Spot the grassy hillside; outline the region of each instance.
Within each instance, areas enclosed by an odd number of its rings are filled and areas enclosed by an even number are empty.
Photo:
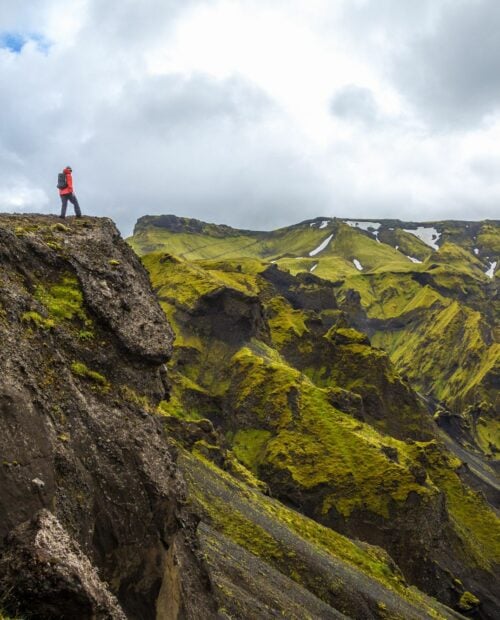
[[[497,222],[434,222],[421,224],[387,219],[375,222],[319,218],[275,231],[265,232],[244,231],[171,216],[140,219],[130,243],[141,254],[153,251],[167,251],[189,262],[210,258],[219,261],[250,257],[273,264],[292,275],[312,273],[335,284],[338,302],[351,313],[355,326],[368,334],[374,344],[387,352],[398,371],[409,380],[414,388],[432,401],[442,425],[466,446],[478,449],[490,457],[495,457],[500,449],[500,427],[497,414],[500,405],[498,397],[500,355],[498,341],[499,309],[495,271],[500,263],[499,250],[500,229]]]
[[[160,302],[177,335],[171,364],[172,396],[160,405],[166,428],[173,430],[184,448],[205,461],[204,467],[219,467],[257,492],[269,490],[275,498],[333,531],[385,548],[411,583],[459,609],[464,591],[472,591],[486,609],[493,605],[492,579],[500,558],[500,532],[496,516],[481,496],[467,486],[460,461],[447,451],[426,406],[381,348],[374,348],[359,326],[370,319],[358,300],[349,307],[348,280],[368,284],[366,299],[378,297],[374,282],[387,287],[392,295],[392,316],[398,317],[403,302],[408,311],[433,308],[436,302],[455,303],[444,297],[412,279],[419,264],[400,262],[397,251],[344,224],[337,224],[338,237],[332,245],[331,255],[356,251],[375,247],[371,274],[358,272],[331,282],[307,271],[294,276],[276,264],[254,258],[185,260],[163,252],[142,256]],[[218,495],[203,499],[208,474],[200,474],[198,464],[195,469],[204,482],[193,491],[210,515],[209,520],[218,532],[257,555],[276,558],[278,569],[284,571],[279,543],[236,512],[226,513]],[[395,257],[394,272],[382,270],[384,257]],[[286,560],[293,579],[303,584],[300,570]],[[409,278],[414,288],[398,286],[399,277]]]

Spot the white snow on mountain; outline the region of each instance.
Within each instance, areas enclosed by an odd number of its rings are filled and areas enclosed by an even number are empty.
[[[490,267],[489,268],[485,273],[488,277],[493,278],[495,273],[495,270],[497,265],[497,261],[495,261],[490,263]]]
[[[408,256],[406,257],[414,263],[421,264],[422,262],[422,261],[414,257]]]
[[[353,262],[356,268],[360,271],[364,270],[363,269],[363,266],[361,264],[357,259],[353,259]]]
[[[333,238],[333,234],[332,234],[327,238],[316,248],[310,252],[309,251],[309,256],[314,256],[325,249]]]
[[[479,250],[478,248],[474,248],[474,254],[477,256],[479,254]]]
[[[381,224],[378,222],[364,221],[344,220],[348,225],[354,228],[358,228],[365,231],[372,232],[367,229],[371,228],[377,231]]]
[[[310,269],[311,274],[316,268],[317,268],[318,264],[319,263],[315,263]]]
[[[415,229],[404,229],[405,232],[412,234],[418,238],[429,246],[435,250],[439,250],[437,243],[441,235],[434,227],[428,227],[420,226]]]
[[[326,221],[322,221],[320,226],[318,227],[321,229],[325,228],[328,224],[329,223],[328,220],[324,220]]]
[[[314,227],[316,224],[316,222],[311,222],[310,225],[310,227]]]

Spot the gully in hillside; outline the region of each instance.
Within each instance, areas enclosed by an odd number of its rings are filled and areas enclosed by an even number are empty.
[[[66,215],[67,205],[69,200],[73,204],[76,216],[81,218],[81,210],[73,188],[72,169],[69,165],[58,176],[58,181],[57,185],[61,199],[62,204],[61,207],[61,213],[60,217],[64,219]]]

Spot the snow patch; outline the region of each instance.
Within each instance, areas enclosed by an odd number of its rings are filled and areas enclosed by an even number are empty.
[[[319,246],[310,252],[309,251],[309,256],[314,256],[325,249],[333,238],[333,234],[331,234],[328,238],[323,241]]]
[[[421,264],[422,262],[422,261],[414,257],[408,256],[406,257],[414,263]]]
[[[312,273],[317,267],[319,263],[316,263],[311,267],[310,272]]]
[[[311,222],[310,225],[310,227],[314,227],[316,224],[316,222]]]
[[[497,265],[497,261],[493,261],[495,262],[490,262],[490,266],[488,270],[485,273],[488,277],[493,278],[494,276],[495,270]]]
[[[476,256],[479,255],[479,250],[478,248],[474,248],[474,253]]]
[[[438,247],[437,242],[442,235],[433,227],[428,227],[420,226],[415,229],[402,229],[406,232],[412,234],[418,238],[429,246],[435,250],[439,250],[439,245]]]
[[[326,220],[324,221],[322,221],[320,226],[318,227],[321,229],[326,228],[329,222]]]
[[[361,264],[357,259],[353,259],[353,262],[356,268],[360,271],[364,270],[363,269],[363,266]]]

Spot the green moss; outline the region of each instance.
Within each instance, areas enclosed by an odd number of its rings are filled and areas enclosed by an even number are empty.
[[[428,614],[430,618],[443,618],[437,608],[433,609],[431,599],[426,598],[415,589],[407,587],[402,576],[388,556],[382,549],[368,545],[357,544],[331,529],[327,528],[236,480],[204,458],[182,452],[180,456],[180,464],[188,484],[188,496],[213,527],[299,583],[314,592],[317,596],[326,598],[339,588],[327,575],[321,583],[316,578],[312,581],[306,564],[302,563],[299,549],[303,549],[301,540],[312,547],[312,553],[324,554],[338,562],[342,562],[381,584]],[[229,503],[232,510],[226,509]]]
[[[92,382],[98,385],[106,390],[109,390],[111,386],[106,377],[99,373],[95,371],[88,368],[84,363],[75,361],[71,364],[70,368],[73,374],[82,378],[88,379]]]
[[[405,443],[379,434],[372,428],[335,409],[329,402],[329,392],[318,388],[306,377],[284,363],[258,355],[249,348],[241,349],[232,359],[231,407],[240,420],[244,419],[253,428],[241,429],[249,433],[241,435],[241,439],[250,438],[250,450],[242,455],[249,467],[258,472],[258,464],[272,477],[289,476],[295,487],[312,493],[320,489],[329,490],[322,506],[318,506],[318,516],[334,509],[347,518],[354,510],[367,510],[388,519],[391,505],[404,503],[411,492],[424,499],[435,496],[437,490],[432,485],[424,486],[417,483],[411,470],[414,460],[409,454]],[[392,462],[382,450],[386,444],[395,447],[401,455],[399,463]],[[273,433],[265,443],[264,435],[253,435],[252,430],[259,428]],[[355,344],[363,350],[370,347]],[[264,442],[266,447],[264,453],[260,451]],[[259,461],[252,460],[257,452]]]
[[[455,471],[461,464],[459,460],[452,457],[438,446],[434,441],[418,448],[425,464],[428,472],[434,482],[446,494],[447,506],[453,525],[469,552],[477,564],[487,570],[491,569],[500,562],[500,524],[498,518],[485,502],[484,498],[464,485]]]
[[[340,344],[358,344],[365,345],[370,343],[366,335],[353,328],[345,328],[334,326],[325,334],[325,338],[332,340]]]
[[[246,430],[239,430],[235,435],[232,441],[232,448],[237,458],[252,472],[257,473],[258,467],[262,461],[266,445],[272,434],[268,431],[257,429],[250,429]]]
[[[302,336],[307,330],[305,322],[305,313],[299,310],[294,310],[288,302],[282,297],[273,297],[266,306],[266,310],[268,314],[268,323],[271,331],[272,343],[279,349],[294,338]]]
[[[158,415],[172,416],[186,420],[199,420],[207,417],[208,412],[207,401],[208,394],[206,390],[186,376],[177,371],[172,370],[169,375],[171,384],[170,397],[168,401],[164,400],[159,403],[157,410]]]
[[[91,331],[85,330],[81,330],[78,334],[78,338],[82,341],[89,341],[94,340],[95,336],[95,333]]]
[[[62,232],[63,233],[70,232],[71,230],[69,227],[60,222],[54,224],[50,227],[52,231]]]
[[[499,227],[492,224],[483,224],[477,237],[477,244],[481,249],[483,254],[490,255],[500,255],[500,231]]]
[[[154,408],[151,404],[150,400],[146,395],[142,395],[138,394],[135,390],[128,386],[122,385],[120,388],[120,393],[123,398],[137,407],[145,411],[152,413],[154,412]]]
[[[76,317],[83,321],[87,319],[86,315],[83,308],[83,297],[79,283],[76,277],[70,275],[66,275],[57,283],[49,286],[41,285],[38,286],[35,293],[35,298],[43,304],[47,309],[51,318],[57,321],[66,320],[71,320]]]
[[[38,312],[34,311],[30,311],[25,313],[20,317],[23,323],[31,324],[40,329],[47,330],[52,329],[55,325],[54,319],[46,318],[42,317]]]
[[[486,455],[494,457],[500,453],[500,421],[497,419],[488,419],[480,417],[475,425],[475,434],[478,444]]]
[[[470,611],[477,607],[480,603],[480,601],[475,595],[468,591],[465,591],[460,598],[458,605],[459,610],[467,612]]]
[[[61,245],[55,241],[49,240],[46,241],[47,246],[54,250],[58,252],[63,250],[61,249],[63,249]]]
[[[121,263],[121,261],[114,259],[112,259],[108,261],[108,264],[111,266],[119,266]]]

